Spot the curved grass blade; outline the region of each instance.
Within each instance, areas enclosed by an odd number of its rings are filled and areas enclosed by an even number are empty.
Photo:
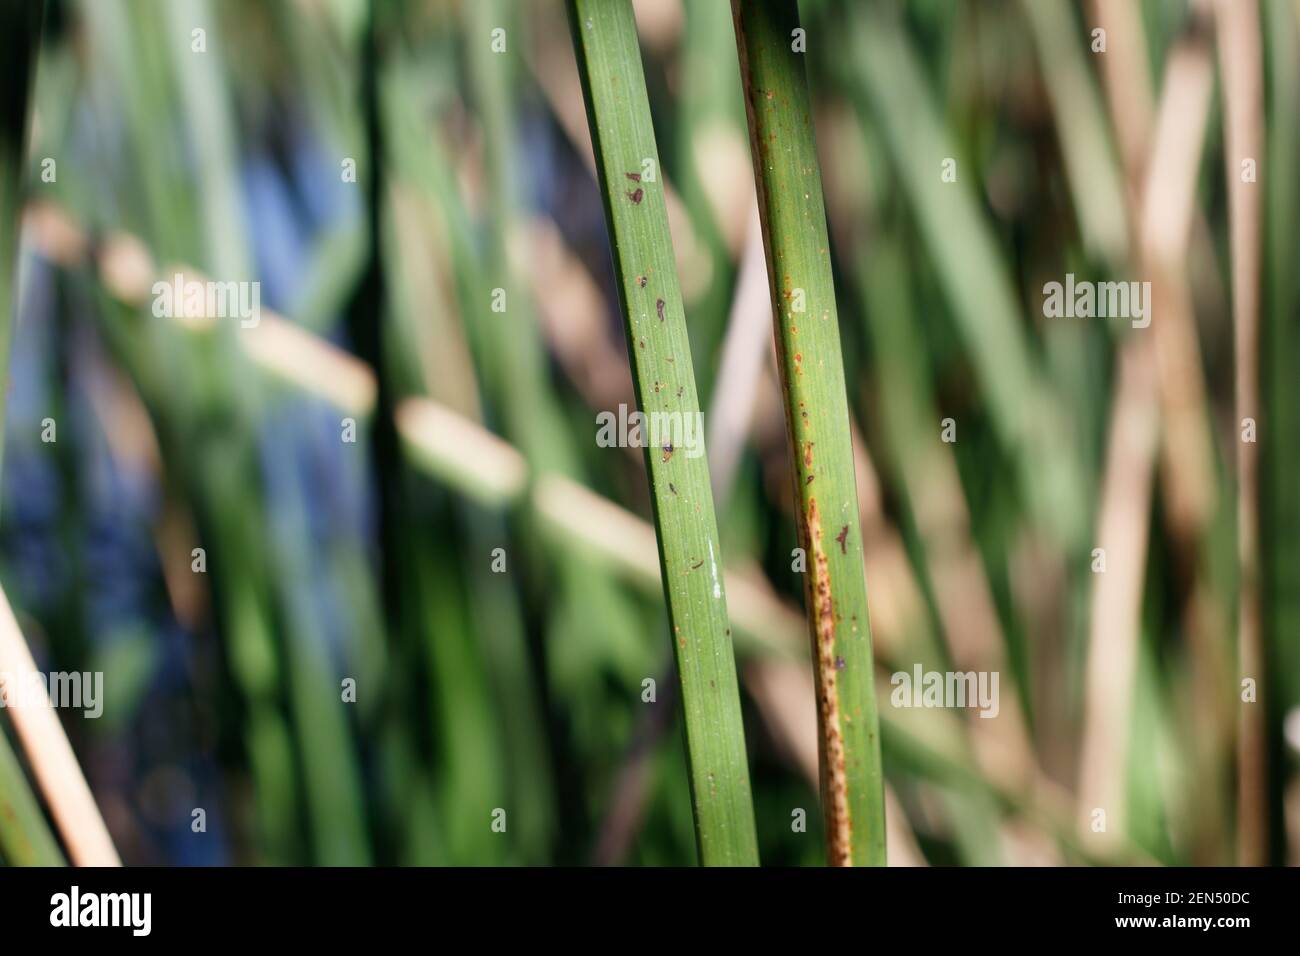
[[[704,865],[757,865],[758,853],[734,659],[720,569],[722,564],[682,300],[669,229],[658,155],[630,0],[570,0],[569,12],[608,226],[639,410],[676,424],[677,435],[647,435],[646,454],[662,572],[683,703],[689,771],[700,860]],[[689,427],[694,442],[681,441]]]
[[[732,0],[767,262],[781,377],[795,474],[800,542],[808,558],[805,591],[817,687],[822,800],[831,865],[885,865],[884,800],[878,722],[872,678],[872,652],[846,392],[821,179],[811,121],[811,105],[802,53],[794,49],[800,24],[795,0]]]

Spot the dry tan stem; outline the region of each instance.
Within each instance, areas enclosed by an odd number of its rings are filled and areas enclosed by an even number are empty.
[[[1246,419],[1259,423],[1259,346],[1261,247],[1261,182],[1243,181],[1242,162],[1253,161],[1258,169],[1263,159],[1263,87],[1260,27],[1257,5],[1219,0],[1216,10],[1225,107],[1225,160],[1230,222],[1237,423],[1242,428]],[[1255,679],[1258,691],[1254,702],[1239,702],[1238,734],[1237,849],[1239,865],[1264,865],[1267,861],[1266,745],[1264,723],[1264,682],[1260,608],[1258,500],[1258,443],[1238,438],[1236,455],[1239,577],[1238,656],[1240,676]]]
[[[0,589],[0,692],[6,696],[6,708],[73,863],[78,866],[120,866],[120,860],[69,741],[45,691],[41,690],[41,700],[32,702],[27,697],[40,683],[36,665],[6,597]]]

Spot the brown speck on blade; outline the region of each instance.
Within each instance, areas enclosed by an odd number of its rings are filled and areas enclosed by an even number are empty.
[[[656,306],[658,317],[661,322],[665,321],[665,302],[662,298],[656,299]]]
[[[835,540],[840,544],[841,548],[842,554],[846,554],[846,542],[848,534],[848,526],[844,525],[839,535],[837,535]]]
[[[640,173],[636,172],[625,172],[625,177],[630,180],[638,182],[642,181]]]
[[[644,194],[642,188],[638,188],[634,191],[628,192],[627,195],[633,204],[639,205],[641,202]]]
[[[666,443],[662,448],[662,461],[666,463],[670,460],[674,452],[674,446],[670,443]]]

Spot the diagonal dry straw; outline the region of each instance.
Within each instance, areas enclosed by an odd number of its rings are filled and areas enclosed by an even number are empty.
[[[795,0],[732,1],[765,247],[779,361],[798,502],[799,539],[807,554],[805,591],[816,676],[822,792],[829,860],[832,865],[885,865],[884,800],[878,722],[872,678],[872,652],[847,401],[828,236],[803,53],[806,42]]]
[[[671,435],[644,436],[663,581],[680,684],[698,849],[704,865],[756,865],[759,860],[732,642],[721,576],[722,558],[703,443],[698,399],[657,151],[630,0],[570,0],[569,13],[608,226],[639,411],[695,427],[695,447],[679,447]]]
[[[5,694],[12,722],[73,863],[79,866],[118,866],[120,862],[105,825],[70,744],[41,684],[34,682],[36,666],[7,600],[0,590],[0,693]],[[37,687],[41,688],[39,698],[27,700],[27,695]]]

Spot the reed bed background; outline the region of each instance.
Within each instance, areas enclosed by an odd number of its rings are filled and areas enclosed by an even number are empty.
[[[661,1],[48,0],[24,128],[9,107],[23,66],[5,59],[0,226],[21,230],[4,435],[0,581],[17,626],[0,621],[6,648],[29,647],[39,670],[104,673],[103,716],[57,713],[97,807],[70,813],[50,783],[50,753],[0,709],[0,857],[9,864],[119,858],[129,864],[809,864],[1284,864],[1300,854],[1300,416],[1294,161],[1300,142],[1300,5],[1289,1],[741,2]],[[598,416],[621,408],[701,410],[708,449],[603,447]],[[1151,282],[1151,323],[1047,315],[1044,285],[1075,282]],[[157,315],[156,280],[260,282],[261,321]],[[900,705],[897,674],[998,674],[997,710]]]

